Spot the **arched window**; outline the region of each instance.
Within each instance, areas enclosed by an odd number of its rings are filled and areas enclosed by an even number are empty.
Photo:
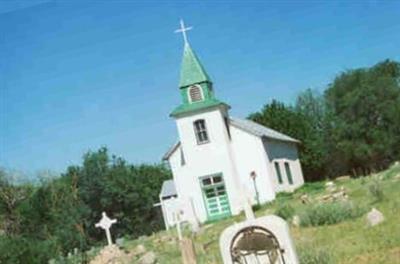
[[[191,86],[189,89],[189,94],[190,102],[195,102],[202,101],[203,99],[203,97],[202,92],[200,87],[196,85],[197,86]]]
[[[199,144],[201,144],[209,142],[208,134],[207,131],[205,121],[204,119],[199,119],[201,120],[196,120],[194,123],[194,129],[198,145]]]

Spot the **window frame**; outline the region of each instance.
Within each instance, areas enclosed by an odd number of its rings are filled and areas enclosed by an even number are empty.
[[[274,161],[275,172],[278,179],[278,183],[281,184],[283,184],[283,179],[281,170],[280,165],[278,161]]]
[[[193,122],[193,126],[197,144],[200,145],[205,144],[210,142],[209,134],[207,128],[205,119],[198,119]],[[202,125],[197,126],[197,124],[202,124],[203,128],[199,127]]]
[[[288,161],[285,161],[284,164],[286,174],[288,181],[289,184],[292,185],[294,184],[292,171],[291,170],[290,165]]]

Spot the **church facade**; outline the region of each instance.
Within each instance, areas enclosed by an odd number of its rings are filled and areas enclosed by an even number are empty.
[[[217,99],[212,82],[190,45],[185,41],[179,88],[182,103],[169,114],[175,119],[180,140],[170,148],[162,159],[168,162],[173,174],[174,179],[164,182],[160,195],[160,200],[164,218],[167,227],[174,225],[178,217],[183,221],[202,223],[219,219],[239,214],[243,209],[243,199],[249,199],[252,204],[263,203],[274,200],[277,193],[283,191],[292,191],[304,184],[304,180],[298,154],[297,147],[300,141],[249,120],[234,118],[229,115],[229,105]],[[176,207],[179,207],[179,216],[176,215]]]

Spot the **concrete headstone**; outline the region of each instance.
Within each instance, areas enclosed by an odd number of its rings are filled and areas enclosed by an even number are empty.
[[[382,213],[378,210],[374,208],[367,214],[367,221],[369,226],[374,226],[379,224],[384,221],[384,217]]]
[[[248,219],[243,222],[232,225],[224,230],[220,237],[219,245],[224,264],[246,263],[249,264],[263,263],[270,264],[281,264],[286,263],[295,264],[299,263],[292,238],[291,238],[288,225],[282,218],[274,215],[270,215],[254,219]]]

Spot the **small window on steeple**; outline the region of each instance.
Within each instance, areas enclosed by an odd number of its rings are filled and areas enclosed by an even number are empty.
[[[191,86],[189,89],[189,98],[191,103],[201,101],[203,100],[203,95],[200,87],[196,85],[197,86]]]

